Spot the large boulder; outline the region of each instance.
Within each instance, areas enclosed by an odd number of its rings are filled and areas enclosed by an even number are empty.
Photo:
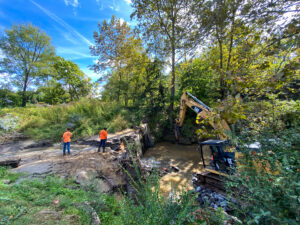
[[[108,193],[112,191],[113,187],[113,186],[106,181],[102,179],[99,179],[99,177],[91,172],[92,171],[87,171],[81,170],[77,172],[74,177],[76,183],[86,188],[89,187],[93,188],[94,191],[102,193]]]
[[[94,189],[98,192],[104,193],[108,193],[111,192],[112,188],[107,182],[101,179],[98,179],[94,180]]]
[[[88,185],[92,182],[90,182],[90,178],[88,172],[86,171],[80,171],[76,173],[74,177],[75,178],[75,182],[78,184],[79,184],[83,186]]]

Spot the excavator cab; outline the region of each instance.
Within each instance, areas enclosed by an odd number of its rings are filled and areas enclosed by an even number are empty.
[[[206,169],[219,172],[219,173],[223,173],[228,174],[232,172],[236,166],[235,157],[235,153],[233,152],[229,152],[228,149],[230,149],[230,144],[229,140],[206,140],[208,141],[200,142],[199,149],[201,155],[203,166]]]

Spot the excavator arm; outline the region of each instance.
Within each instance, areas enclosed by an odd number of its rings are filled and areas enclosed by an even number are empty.
[[[221,130],[219,137],[222,141],[223,140],[229,139],[228,138],[226,134],[226,130],[231,133],[231,130],[229,126],[225,120],[223,119],[218,119],[219,115],[217,115],[205,104],[194,96],[188,92],[186,90],[181,97],[180,104],[180,109],[179,116],[176,120],[176,125],[175,134],[177,141],[179,137],[179,128],[183,126],[184,119],[186,112],[187,107],[191,108],[197,115],[197,117],[196,122],[197,122],[203,119],[205,120],[209,118],[208,123],[216,130]]]

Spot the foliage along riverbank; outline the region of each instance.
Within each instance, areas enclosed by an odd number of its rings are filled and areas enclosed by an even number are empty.
[[[0,224],[17,224],[40,223],[46,220],[48,224],[57,223],[57,219],[62,224],[87,224],[91,223],[90,211],[86,208],[86,202],[95,210],[103,224],[209,224],[223,224],[227,217],[220,209],[216,211],[204,206],[200,207],[195,200],[197,195],[191,193],[180,193],[178,199],[174,193],[171,199],[164,199],[160,193],[158,178],[156,175],[148,177],[144,183],[138,179],[133,181],[134,186],[138,193],[136,201],[123,195],[111,195],[97,193],[93,184],[83,189],[72,180],[67,180],[50,175],[45,178],[26,179],[19,181],[24,175],[20,174],[12,174],[8,169],[0,168]],[[300,177],[299,168],[300,164],[299,155],[299,130],[284,131],[275,136],[269,132],[261,133],[259,140],[261,144],[261,151],[256,154],[252,154],[242,147],[241,151],[247,156],[241,162],[243,169],[229,177],[226,183],[228,197],[236,200],[228,204],[233,210],[233,214],[242,221],[242,224],[299,224],[299,181]],[[262,166],[260,171],[254,168],[253,162],[261,163],[267,167]],[[234,140],[241,146],[247,138]]]
[[[98,193],[91,184],[86,190],[81,188],[71,180],[66,180],[51,176],[44,179],[26,179],[17,183],[14,182],[25,175],[19,174],[13,174],[4,168],[0,168],[0,224],[30,224],[47,222],[47,224],[56,224],[59,219],[59,224],[91,224],[91,216],[89,211],[86,207],[86,203],[92,207],[97,213],[102,224],[143,224],[147,225],[156,224],[223,224],[224,215],[218,218],[222,214],[221,210],[216,216],[205,210],[197,211],[199,207],[194,204],[194,199],[191,194],[183,193],[177,198],[166,200],[159,193],[158,178],[154,176],[148,178],[146,183],[142,183],[135,182],[139,194],[137,202],[125,196],[118,196]]]
[[[36,140],[45,139],[55,141],[59,141],[63,132],[65,131],[66,127],[70,127],[73,133],[74,139],[96,134],[104,127],[108,127],[110,133],[120,131],[129,127],[133,124],[129,119],[128,113],[126,110],[120,111],[117,105],[107,104],[96,99],[81,99],[80,101],[68,104],[53,106],[44,106],[34,105],[24,108],[5,108],[0,110],[0,114],[14,121],[13,128],[12,130],[18,130]],[[8,131],[10,130],[10,121],[8,121],[6,126]],[[2,116],[2,120],[6,119]]]
[[[181,95],[184,91],[188,91],[211,107],[234,128],[230,138],[246,155],[242,171],[231,176],[227,184],[229,194],[236,198],[235,215],[245,224],[299,224],[299,130],[299,34],[298,23],[300,14],[293,1],[229,1],[148,1],[132,0],[132,17],[136,26],[134,31],[129,24],[114,16],[108,20],[99,21],[96,31],[90,31],[95,41],[90,47],[91,55],[97,58],[91,68],[100,75],[98,82],[103,85],[101,100],[95,99],[93,88],[97,88],[97,84],[92,84],[74,62],[57,57],[49,36],[33,25],[14,25],[1,36],[0,47],[3,54],[0,61],[1,71],[10,82],[1,84],[0,97],[1,132],[20,131],[37,140],[44,139],[59,141],[66,127],[71,127],[75,139],[97,133],[105,125],[111,132],[137,125],[144,119],[149,121],[154,134],[159,137],[164,136],[166,131],[171,131]],[[75,223],[87,223],[88,219],[84,211],[73,206],[70,202],[81,203],[77,195],[87,200],[100,199],[104,196],[95,196],[92,189],[85,192],[74,188],[70,181],[58,181],[56,177],[38,181],[25,181],[19,184],[0,184],[6,196],[0,198],[5,215],[4,220],[18,224],[26,220],[24,213],[29,212],[29,222],[36,215],[29,208],[37,210],[39,206],[48,207],[59,197],[58,209],[75,216]],[[183,195],[180,202],[165,201],[156,193],[147,188],[141,190],[142,200],[136,204],[129,200],[122,201],[110,200],[106,204],[108,214],[102,214],[105,210],[97,211],[103,221],[134,224],[218,223],[201,217],[199,222],[192,214],[191,206]],[[215,133],[205,120],[197,128],[200,139],[215,138]],[[182,134],[190,137],[193,133],[195,115],[188,110]],[[250,154],[242,146],[257,141],[261,143],[261,152]],[[264,167],[260,171],[254,170],[253,162],[270,165],[271,171]],[[44,102],[50,106],[41,107],[36,102]],[[101,207],[102,202],[96,202],[94,208]],[[3,170],[4,177],[10,176]]]
[[[167,119],[167,114],[165,110],[157,111],[147,111],[143,108],[129,107],[122,107],[113,102],[106,102],[91,98],[82,98],[80,101],[70,103],[52,106],[38,105],[31,105],[26,107],[0,108],[0,132],[2,133],[19,131],[36,140],[44,140],[59,141],[66,127],[70,127],[73,133],[75,139],[97,134],[102,127],[107,127],[110,133],[117,132],[138,125],[143,118],[147,118],[149,125],[157,139],[161,138],[168,127]],[[246,134],[256,135],[266,129],[273,130],[274,133],[286,129],[292,129],[298,126],[300,119],[299,113],[300,109],[300,100],[291,100],[289,101],[276,99],[271,101],[265,100],[249,102],[238,102],[237,99],[232,99],[227,102],[220,104],[214,104],[216,112],[220,113],[222,117],[232,124],[236,123],[234,133],[239,136]],[[193,136],[193,130],[198,129],[198,133],[202,139],[209,138],[214,138],[215,134],[207,121],[202,121],[200,125],[196,126],[195,121],[195,115],[188,109],[182,132],[183,136]]]
[[[299,220],[299,176],[300,158],[299,153],[300,139],[297,113],[299,105],[298,101],[276,101],[272,104],[267,102],[255,102],[251,104],[244,111],[247,119],[236,123],[236,131],[232,136],[232,140],[246,156],[241,163],[244,169],[229,177],[227,184],[228,195],[237,199],[236,203],[230,206],[234,209],[234,215],[246,224],[297,224]],[[140,192],[142,198],[137,204],[125,196],[121,202],[113,196],[95,194],[92,189],[82,190],[72,182],[53,177],[49,177],[44,180],[25,181],[19,184],[4,184],[3,180],[8,179],[14,181],[18,175],[10,175],[8,171],[2,169],[1,198],[3,221],[10,221],[10,215],[14,218],[11,222],[17,224],[22,221],[34,221],[39,218],[35,215],[45,209],[52,211],[52,215],[64,217],[68,215],[72,222],[80,224],[89,223],[89,216],[84,208],[73,207],[76,203],[80,204],[86,199],[96,210],[103,224],[146,224],[169,224],[173,221],[179,224],[191,224],[196,223],[205,224],[221,224],[225,217],[221,211],[217,213],[205,207],[196,214],[192,214],[200,207],[194,202],[195,195],[189,195],[183,194],[179,200],[163,199],[158,190],[153,192],[152,187],[158,185],[157,180],[148,178],[150,183],[142,183]],[[111,129],[121,129],[134,124],[136,115],[125,109],[121,109],[115,105],[93,100],[82,99],[81,101],[66,105],[43,107],[37,106],[22,108],[9,108],[1,110],[1,115],[13,115],[21,118],[18,129],[38,139],[60,139],[60,130],[64,130],[68,123],[74,123],[74,133],[79,136],[89,135],[97,132],[99,126],[107,126]],[[243,146],[258,140],[261,144],[261,151],[253,155]],[[253,161],[267,166],[258,171],[253,165]],[[193,123],[194,116],[189,119]],[[89,129],[91,133],[86,133]],[[55,203],[57,199],[59,203]]]

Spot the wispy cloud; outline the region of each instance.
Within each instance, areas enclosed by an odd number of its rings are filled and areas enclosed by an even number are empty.
[[[113,6],[109,6],[110,9],[118,12],[119,10],[119,8],[112,5]]]
[[[56,50],[59,55],[65,55],[63,56],[69,59],[69,60],[73,60],[85,58],[90,58],[94,59],[96,58],[95,56],[91,56],[88,52],[88,50],[80,48],[76,48],[72,47],[71,48],[63,47],[57,47]]]
[[[103,4],[100,0],[96,0],[96,2],[99,8],[99,10],[103,10],[104,9],[104,5]]]
[[[75,8],[77,8],[79,5],[79,1],[77,0],[64,0],[64,1],[66,5],[66,6],[70,6],[69,5]]]
[[[120,8],[118,3],[117,5],[115,0],[96,0],[96,2],[99,8],[100,11],[101,9],[101,11],[105,9],[105,8],[109,8],[110,9],[117,12],[120,11]]]
[[[55,21],[69,31],[69,32],[78,37],[84,42],[88,45],[94,45],[89,40],[82,35],[76,30],[63,20],[57,16],[53,13],[44,8],[40,5],[34,1],[31,0],[31,2],[35,5],[41,10],[48,16],[53,20]]]
[[[126,0],[124,1],[128,4],[131,4],[131,0]]]
[[[77,10],[76,10],[80,5],[78,0],[64,0],[66,6],[71,6],[73,8],[73,12],[76,17],[77,15]]]
[[[89,77],[94,81],[98,80],[100,77],[100,75],[96,73],[92,70],[87,67],[83,68],[80,69]]]
[[[64,39],[75,45],[79,44],[76,38],[73,38],[72,35],[69,34],[65,32],[62,32]]]

